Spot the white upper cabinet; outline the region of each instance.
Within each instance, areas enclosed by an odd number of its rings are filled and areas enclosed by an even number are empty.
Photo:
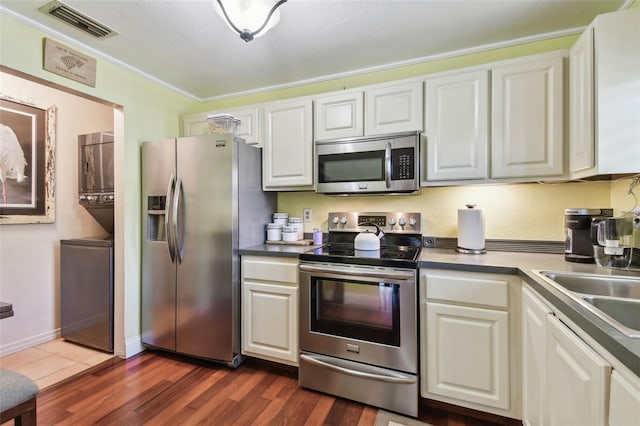
[[[263,190],[313,190],[313,134],[312,130],[313,120],[312,112],[313,108],[311,99],[293,99],[295,100],[280,101],[264,104],[263,181]]]
[[[564,130],[564,108],[563,57],[559,55],[543,55],[515,60],[503,65],[496,65],[492,70],[492,91],[491,174],[493,178],[513,178],[539,176],[559,176],[563,174]]]
[[[183,128],[183,136],[196,136],[207,135],[209,131],[209,124],[207,120],[208,113],[202,113],[198,114],[195,114],[184,116],[182,120]]]
[[[570,50],[569,57],[570,76],[569,81],[569,107],[570,111],[569,130],[569,166],[571,175],[577,173],[591,169],[595,166],[595,152],[593,118],[594,109],[593,88],[593,28],[587,28]]]
[[[602,174],[631,173],[640,173],[640,86],[640,9],[636,9],[599,15],[576,42],[570,52],[570,170],[572,179]]]
[[[238,129],[237,134],[238,137],[245,139],[247,144],[262,146],[262,142],[260,139],[261,126],[260,128],[260,112],[259,107],[255,106],[246,108],[229,110],[229,113],[241,120],[241,123]]]
[[[247,144],[262,146],[260,139],[260,110],[258,106],[252,106],[244,108],[234,108],[218,111],[213,111],[185,116],[183,118],[183,136],[196,136],[209,134],[210,129],[207,119],[208,115],[227,113],[233,115],[242,121],[237,130],[237,136],[245,139]]]
[[[479,179],[488,179],[489,119],[489,70],[478,70],[432,77],[426,80],[425,92],[426,100],[425,120],[426,150],[423,150],[423,181],[433,181]]]
[[[315,119],[314,123],[315,133],[315,140],[355,137],[364,135],[364,95],[362,91],[354,91],[352,92],[340,92],[326,96],[319,97],[315,99]]]
[[[365,90],[365,120],[364,127],[366,135],[374,135],[410,131],[423,131],[423,125],[423,84],[420,80],[402,84],[386,85]]]

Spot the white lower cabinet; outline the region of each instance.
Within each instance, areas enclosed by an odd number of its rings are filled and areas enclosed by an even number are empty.
[[[241,306],[242,354],[294,366],[298,365],[298,259],[261,256],[242,256],[242,299]]]
[[[509,374],[508,369],[508,312],[427,302],[427,337],[426,346],[431,349],[427,357],[427,392],[438,394],[505,409],[509,406],[508,383]]]
[[[640,425],[640,378],[627,374],[620,373],[614,369],[611,378],[611,382],[609,404],[609,426],[623,426]]]
[[[522,317],[522,353],[523,357],[522,370],[523,402],[522,401],[523,424],[529,426],[538,426],[548,424],[547,399],[546,374],[546,340],[547,318],[552,312],[526,285],[522,290],[522,301],[521,305]]]
[[[549,304],[526,284],[522,290],[523,370],[523,425],[598,425],[625,426],[640,425],[640,378],[623,365],[605,349]]]
[[[611,371],[611,366],[558,319],[550,314],[547,318],[547,367],[546,376],[548,393],[549,425],[607,425],[607,394]]]
[[[518,336],[519,319],[519,279],[515,276],[442,270],[421,270],[420,297],[421,339],[420,366],[421,382],[420,389],[423,397],[514,418],[520,418],[520,403],[519,366],[520,348]]]

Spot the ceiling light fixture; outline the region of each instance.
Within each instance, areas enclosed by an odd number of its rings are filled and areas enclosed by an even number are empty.
[[[222,0],[216,0],[214,4],[216,11],[233,31],[237,32],[244,41],[248,42],[257,37],[261,36],[278,23],[280,14],[278,7],[288,0],[233,0],[229,2],[226,7],[222,4]]]

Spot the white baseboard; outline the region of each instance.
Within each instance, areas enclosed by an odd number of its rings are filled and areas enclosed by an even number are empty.
[[[125,353],[117,353],[115,354],[123,358],[129,358],[142,352],[146,349],[145,348],[142,342],[141,335],[139,335],[132,338],[127,339],[125,342]]]
[[[60,327],[56,329],[42,333],[38,335],[32,336],[13,342],[7,344],[0,347],[0,357],[4,356],[27,349],[40,344],[55,340],[61,336],[61,332]]]

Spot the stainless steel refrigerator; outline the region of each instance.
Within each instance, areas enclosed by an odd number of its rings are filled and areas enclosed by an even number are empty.
[[[235,368],[241,363],[240,347],[240,275],[239,248],[264,242],[264,229],[276,207],[275,194],[262,192],[261,149],[248,145],[228,134],[151,141],[142,144],[142,216],[143,220],[142,267],[142,341],[152,347],[226,363]]]

